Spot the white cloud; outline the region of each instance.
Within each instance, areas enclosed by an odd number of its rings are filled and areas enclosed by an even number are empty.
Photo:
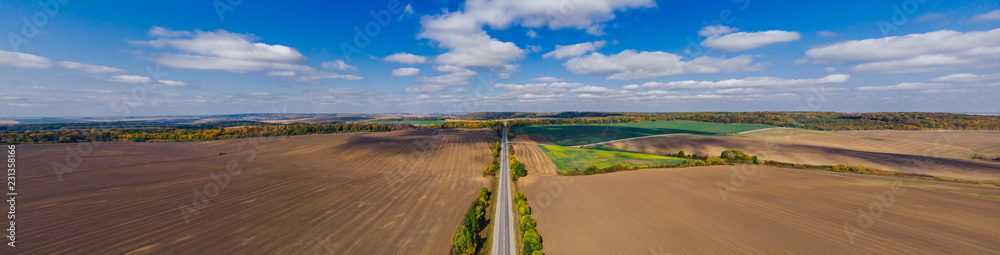
[[[980,14],[973,17],[973,20],[982,21],[1000,20],[1000,10],[995,10],[984,14]]]
[[[426,62],[426,57],[412,54],[404,52],[400,52],[386,57],[382,60],[387,61],[407,64],[421,64]]]
[[[702,29],[699,34],[707,36],[705,40],[701,42],[701,46],[707,47],[726,52],[740,51],[754,49],[772,44],[799,40],[802,36],[797,32],[774,30],[759,32],[739,32],[733,33],[736,29],[723,26],[710,26]]]
[[[968,73],[958,73],[935,78],[930,81],[937,82],[975,82],[987,80],[995,80],[1000,79],[1000,74],[996,74],[980,75]]]
[[[426,84],[422,85],[407,87],[404,91],[411,93],[433,93],[440,92],[445,90],[445,87],[440,85],[429,84]]]
[[[828,31],[821,31],[817,32],[820,37],[834,37],[838,36],[838,34],[834,32]]]
[[[552,77],[540,77],[532,79],[533,81],[542,82],[555,82],[563,80],[558,78]]]
[[[403,19],[407,17],[411,16],[415,14],[415,11],[412,6],[412,3],[408,3],[405,7],[402,13],[399,17],[399,19]]]
[[[346,64],[343,60],[334,60],[336,61],[324,62],[322,63],[322,67],[328,69],[340,71],[345,71],[354,73],[358,72],[358,68],[357,67]]]
[[[873,62],[860,64],[853,67],[852,70],[860,72],[883,73],[903,73],[930,72],[951,69],[952,66],[970,64],[976,61],[975,59],[967,58],[962,58],[951,55],[939,54],[934,55],[922,55],[907,59]]]
[[[605,75],[610,74],[606,79],[611,80],[625,80],[654,78],[693,73],[709,73],[755,71],[762,69],[761,64],[754,64],[751,56],[747,55],[738,56],[733,58],[716,58],[704,56],[686,62],[681,60],[680,56],[660,51],[648,52],[638,52],[634,50],[625,50],[617,54],[608,56],[598,53],[594,53],[570,59],[564,64],[567,70],[577,74]]]
[[[121,69],[104,66],[84,64],[75,62],[65,61],[61,61],[57,63],[64,68],[75,70],[79,70],[90,73],[106,73],[127,72]]]
[[[651,0],[581,0],[572,2],[572,8],[567,9],[566,2],[559,1],[511,0],[468,0],[460,11],[422,17],[421,30],[417,37],[433,40],[439,47],[449,50],[435,58],[437,64],[476,68],[499,68],[513,61],[523,58],[526,52],[513,43],[501,41],[491,37],[484,29],[484,25],[496,30],[503,30],[515,24],[528,28],[548,27],[553,30],[565,28],[583,29],[592,34],[601,34],[602,23],[616,18],[614,12],[634,8],[655,7],[656,3]]]
[[[537,32],[533,30],[528,30],[529,31],[525,34],[530,38],[533,39],[537,37]]]
[[[148,84],[163,86],[182,86],[186,85],[184,82],[168,80],[162,80],[156,81],[151,78],[146,76],[132,75],[117,75],[115,76],[111,76],[107,81],[122,83]]]
[[[23,68],[40,69],[51,67],[53,63],[48,59],[44,57],[23,53],[15,52],[11,52],[0,50],[0,65],[6,65]]]
[[[392,70],[392,76],[409,76],[416,75],[419,73],[420,69],[416,68],[407,67],[405,68],[400,68]]]
[[[294,71],[272,71],[274,72],[269,72],[266,74],[267,76],[278,77],[292,77],[296,76],[296,72]]]
[[[162,37],[171,36],[181,37],[160,38],[148,41],[135,41],[134,44],[162,48],[168,47],[186,53],[182,54],[172,53],[162,53],[151,59],[155,62],[177,68],[215,70],[222,70],[241,73],[249,71],[270,70],[276,69],[283,70],[313,70],[309,67],[296,64],[306,60],[295,48],[279,45],[271,45],[255,42],[256,37],[251,34],[243,34],[231,33],[221,29],[213,31],[196,31],[192,33],[180,33],[176,31],[160,32],[154,32],[155,28],[149,34]]]
[[[787,79],[772,77],[751,77],[740,79],[731,79],[719,81],[697,81],[691,80],[667,82],[647,82],[638,87],[630,85],[632,88],[655,89],[715,89],[726,88],[749,87],[770,87],[781,88],[811,86],[827,84],[842,83],[849,81],[850,76],[845,74],[832,74],[830,75],[816,79]]]
[[[526,49],[531,52],[533,53],[537,52],[541,52],[543,49],[542,47],[535,45],[527,45]]]
[[[867,86],[857,87],[856,90],[861,91],[883,91],[906,90],[921,90],[936,89],[945,88],[950,86],[950,84],[944,83],[931,83],[917,82],[915,83],[902,83],[894,85],[888,86]]]
[[[919,34],[913,34],[871,39],[846,41],[811,49],[806,52],[807,58],[816,64],[828,64],[861,63],[854,67],[855,71],[894,73],[939,71],[964,67],[975,67],[980,64],[1000,57],[1000,28],[988,31],[959,32],[950,30],[943,30]]]
[[[475,76],[477,73],[468,69],[456,66],[449,66],[434,66],[435,70],[441,72],[447,72],[447,74],[430,77],[421,77],[417,79],[423,82],[441,85],[447,85],[451,86],[456,85],[463,85],[468,84],[467,80]]]
[[[594,86],[585,86],[577,88],[576,88],[569,91],[569,92],[580,93],[609,93],[618,92],[618,91],[604,87]]]
[[[519,93],[536,94],[547,94],[564,93],[568,89],[583,87],[585,85],[578,83],[556,82],[552,82],[550,83],[524,84],[495,84],[494,88],[501,88],[505,90]]]
[[[623,89],[626,90],[635,90],[640,88],[640,86],[636,84],[632,84],[624,86],[623,85]]]
[[[560,59],[580,56],[589,52],[593,52],[607,44],[607,42],[603,40],[598,41],[581,43],[576,44],[563,46],[561,45],[557,45],[555,50],[545,54],[543,54],[543,58],[551,58]]]
[[[305,74],[294,78],[295,81],[304,82],[312,82],[322,80],[331,79],[335,79],[353,81],[363,80],[363,78],[359,76],[342,74],[323,72],[312,72],[314,73]]]
[[[468,90],[464,88],[456,88],[452,91],[455,93],[460,93],[467,92]]]
[[[173,37],[190,36],[192,32],[186,31],[177,31],[171,30],[167,28],[155,26],[149,30],[148,35],[152,36],[161,37]]]

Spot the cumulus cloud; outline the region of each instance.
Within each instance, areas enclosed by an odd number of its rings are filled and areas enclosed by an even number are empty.
[[[421,64],[426,62],[426,57],[412,54],[404,52],[400,52],[386,57],[382,60],[387,61],[408,64]]]
[[[0,50],[0,65],[5,65],[23,68],[37,69],[41,69],[50,67],[53,63],[48,59],[44,57],[23,53],[15,52],[11,52]]]
[[[801,36],[798,32],[793,32],[777,30],[773,30],[760,32],[739,32],[733,33],[738,29],[717,25],[703,28],[699,33],[707,38],[700,44],[703,46],[725,52],[741,51],[759,48],[771,44],[800,40]]]
[[[963,67],[971,67],[993,59],[1000,58],[1000,28],[988,31],[980,31],[960,32],[949,30],[943,30],[925,33],[870,39],[846,41],[811,49],[806,52],[807,58],[815,64],[834,64],[855,63],[853,70],[865,72],[895,73],[940,71]]]
[[[529,31],[525,34],[530,38],[533,39],[537,37],[537,32],[533,30],[528,30]]]
[[[412,93],[433,93],[440,92],[445,90],[445,87],[440,85],[430,84],[423,84],[425,85],[420,85],[408,87],[404,90],[407,92]]]
[[[558,78],[552,77],[540,77],[532,79],[533,81],[542,82],[555,82],[563,80]]]
[[[449,66],[434,66],[435,70],[441,72],[447,72],[447,74],[430,77],[421,77],[417,80],[424,82],[440,85],[446,85],[451,86],[468,84],[467,80],[475,76],[477,73],[468,69],[456,66]]]
[[[525,94],[523,93],[532,94],[546,94],[563,93],[570,89],[582,87],[585,85],[578,83],[556,82],[549,83],[525,84],[505,84],[503,83],[494,85],[495,88],[500,88],[505,90]]]
[[[561,45],[557,45],[555,50],[545,54],[543,54],[543,58],[550,58],[561,59],[580,56],[589,52],[593,52],[607,44],[607,42],[603,40],[599,41],[581,43],[570,45],[563,46]]]
[[[313,72],[301,75],[293,78],[293,80],[301,82],[313,82],[321,80],[334,79],[353,81],[363,80],[364,78],[359,76],[342,74],[324,72]]]
[[[358,68],[357,67],[346,64],[343,60],[336,60],[334,61],[326,62],[322,63],[322,67],[328,69],[340,71],[345,71],[354,73],[358,72]]]
[[[980,14],[973,17],[973,20],[981,21],[985,21],[1000,20],[1000,10],[995,10],[984,14]]]
[[[240,73],[249,71],[272,70],[312,70],[311,67],[299,65],[305,58],[295,49],[291,47],[254,42],[257,38],[251,34],[238,34],[219,29],[214,31],[200,31],[196,30],[192,33],[181,33],[177,31],[159,31],[163,28],[154,27],[149,34],[162,38],[148,41],[133,41],[132,44],[161,48],[169,48],[183,53],[176,53],[168,52],[155,54],[152,60],[158,63],[177,68],[213,70],[221,70]]]
[[[762,65],[753,63],[752,56],[744,55],[731,58],[717,58],[705,56],[699,57],[690,61],[682,61],[680,56],[662,51],[645,52],[647,51],[638,52],[634,50],[625,50],[617,54],[607,56],[600,53],[593,53],[567,60],[564,64],[567,70],[577,74],[606,75],[611,74],[606,79],[611,80],[625,80],[655,78],[692,73],[709,73],[755,71],[762,69]]]
[[[959,73],[938,77],[930,80],[933,82],[975,82],[987,80],[996,80],[1000,79],[1000,74],[994,74],[980,75],[969,73]]]
[[[420,69],[416,68],[407,67],[405,68],[400,68],[392,70],[392,76],[409,76],[416,75],[419,73]]]
[[[65,61],[61,61],[57,63],[64,68],[74,70],[79,70],[90,73],[108,73],[127,72],[121,69],[104,66],[84,64],[76,62]]]
[[[749,87],[772,87],[779,88],[798,87],[842,83],[849,81],[851,75],[841,74],[833,74],[821,78],[813,79],[786,79],[774,77],[751,77],[740,79],[731,79],[719,81],[697,81],[691,80],[667,82],[648,82],[641,85],[627,85],[634,89],[642,88],[645,89],[715,89],[726,88]]]
[[[292,77],[296,76],[296,72],[294,71],[272,71],[274,72],[269,72],[266,74],[267,76],[278,77]]]
[[[468,68],[499,68],[524,57],[527,52],[511,42],[504,42],[491,37],[484,29],[485,25],[493,29],[502,30],[514,25],[518,25],[528,28],[548,27],[553,30],[566,28],[583,29],[592,34],[602,34],[603,22],[615,19],[615,12],[632,8],[656,7],[653,0],[584,0],[574,1],[573,9],[566,9],[565,3],[560,1],[510,0],[470,0],[465,2],[462,10],[423,17],[421,21],[421,31],[417,37],[431,40],[448,51],[435,57],[437,64],[450,65]]]
[[[163,27],[155,26],[148,31],[148,35],[152,36],[161,37],[175,37],[188,36],[192,35],[190,31],[176,31]]]
[[[108,77],[108,81],[122,83],[147,84],[162,86],[182,86],[186,85],[184,82],[168,80],[162,80],[156,81],[151,78],[146,76],[132,75],[117,75],[109,78]]]
[[[924,90],[945,88],[950,86],[950,84],[944,83],[934,83],[917,82],[913,83],[902,83],[894,85],[888,86],[867,86],[857,87],[856,90],[861,91],[885,91],[908,90]]]

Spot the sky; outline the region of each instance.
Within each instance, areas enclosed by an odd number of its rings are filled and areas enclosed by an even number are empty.
[[[1000,112],[1000,1],[850,0],[832,2],[732,0],[722,1],[578,0],[357,1],[246,1],[242,0],[93,2],[61,0],[0,1],[0,113],[1,117],[117,116],[121,117],[247,113],[458,113],[488,111],[635,111],[658,112],[693,111],[824,111],[857,112],[908,111],[961,112]]]

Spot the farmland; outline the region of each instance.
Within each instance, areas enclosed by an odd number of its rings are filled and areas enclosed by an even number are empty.
[[[454,234],[469,204],[489,182],[480,173],[492,160],[485,141],[495,133],[488,130],[445,129],[239,139],[182,143],[132,143],[112,142],[95,144],[51,144],[18,146],[19,173],[18,221],[17,254],[234,254],[443,254],[448,252]],[[65,161],[67,148],[75,148],[92,148],[61,181],[53,172],[50,163]],[[222,175],[231,164],[237,164],[230,175]],[[196,211],[179,210],[182,206],[199,207]],[[202,188],[215,183],[218,189]]]
[[[1000,234],[1000,204],[996,198],[983,197],[1000,194],[996,187],[920,181],[886,177],[807,171],[762,166],[744,170],[739,166],[713,166],[694,168],[654,169],[590,176],[526,176],[519,187],[528,198],[539,233],[544,234],[545,254],[650,254],[792,254],[994,254],[1000,252],[996,239]],[[745,172],[745,182],[732,182],[735,171]],[[718,183],[734,186],[722,197]]]
[[[547,141],[559,146],[573,146],[646,136],[673,134],[713,135],[735,133],[767,128],[771,128],[773,126],[761,125],[735,124],[719,124],[689,121],[651,121],[646,122],[603,124],[533,126],[515,127],[512,131],[516,134],[541,134]]]
[[[553,162],[558,170],[563,173],[577,169],[584,169],[590,166],[595,166],[599,168],[609,167],[616,164],[625,164],[635,166],[647,166],[674,165],[683,163],[685,159],[649,154],[622,151],[595,149],[586,149],[548,145],[538,145]]]
[[[793,163],[824,165],[846,164],[859,165],[900,172],[966,179],[1000,180],[1000,164],[969,160],[974,154],[993,156],[1000,138],[995,131],[891,131],[887,130],[828,132],[786,129],[775,129],[732,136],[706,136],[684,135],[646,138],[614,142],[605,144],[608,148],[654,154],[664,154],[675,153],[682,150],[689,154],[710,155],[719,155],[723,150],[734,149],[758,156],[762,159]]]
[[[435,120],[415,120],[409,121],[405,120],[385,121],[376,120],[374,121],[369,121],[367,122],[374,123],[379,123],[398,124],[402,124],[423,125],[437,125],[439,126],[449,121]]]

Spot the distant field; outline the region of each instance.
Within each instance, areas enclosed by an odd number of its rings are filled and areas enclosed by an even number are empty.
[[[441,125],[449,121],[370,121],[370,123],[401,123],[417,125]]]
[[[602,168],[608,167],[618,163],[635,166],[668,165],[675,165],[684,162],[684,159],[651,154],[609,150],[575,148],[549,145],[538,145],[554,163],[558,171],[563,173],[578,169],[582,170],[592,165]]]
[[[275,138],[257,138],[185,143],[136,143],[110,142],[91,145],[93,150],[60,180],[54,174],[52,162],[65,162],[67,144],[17,145],[18,180],[17,226],[25,229],[17,235],[17,249],[9,253],[0,247],[1,254],[446,254],[453,243],[453,236],[468,205],[489,182],[481,174],[492,158],[485,141],[496,134],[488,129],[447,129],[294,136]],[[202,207],[186,221],[179,207],[183,205]],[[231,165],[238,166],[231,175],[223,175]]]
[[[668,169],[652,169],[600,175],[567,177],[529,175],[518,181],[518,188],[527,196],[538,231],[543,236],[545,254],[951,254],[999,254],[1000,248],[997,239],[1000,235],[1000,200],[984,196],[997,195],[999,188],[883,177],[808,171],[760,166],[751,170],[738,166],[712,166],[708,167]],[[744,184],[725,193],[721,193],[718,183],[733,185],[738,182]],[[743,183],[736,176],[740,171],[747,174]],[[908,186],[894,186],[889,183],[901,183]],[[983,196],[956,193],[978,193]]]
[[[644,122],[609,124],[563,125],[536,126],[518,127],[513,128],[514,134],[541,134],[545,139],[554,144],[564,146],[572,146],[603,142],[614,140],[656,135],[673,134],[713,135],[742,132],[773,127],[766,125],[736,124],[719,124],[689,121],[654,121],[650,122]]]

